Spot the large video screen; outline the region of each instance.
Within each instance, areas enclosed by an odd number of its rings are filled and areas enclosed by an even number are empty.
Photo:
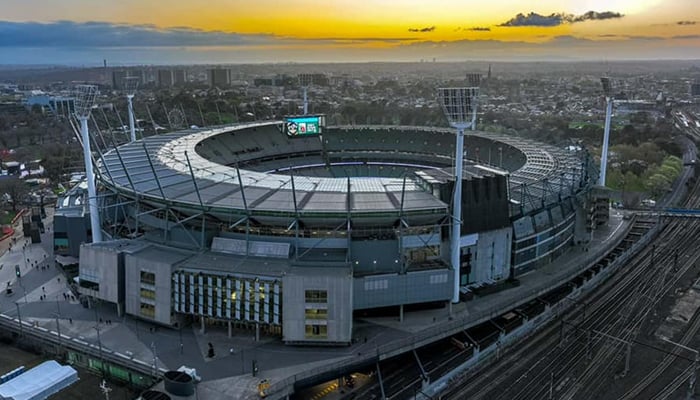
[[[325,124],[325,115],[317,115],[315,116],[305,116],[285,117],[284,130],[287,135],[291,137],[296,137],[311,136],[320,134]]]

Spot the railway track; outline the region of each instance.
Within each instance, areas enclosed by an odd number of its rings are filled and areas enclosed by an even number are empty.
[[[620,372],[620,364],[626,357],[627,348],[635,342],[641,326],[660,299],[676,285],[683,275],[689,271],[700,257],[696,250],[693,238],[700,234],[700,221],[671,221],[655,242],[656,248],[649,246],[631,260],[588,298],[585,319],[577,320],[578,307],[563,316],[571,322],[566,325],[570,332],[566,341],[558,345],[557,325],[550,324],[494,366],[488,367],[469,378],[464,386],[444,393],[440,398],[486,398],[533,399],[562,398],[596,398],[600,380],[613,375],[620,377],[626,373],[625,369]],[[670,354],[623,396],[624,400],[636,398],[658,379],[675,360],[677,354]],[[691,376],[686,370],[659,392],[657,398],[667,398]],[[700,328],[700,318],[696,317],[681,340],[681,344],[686,344]],[[700,193],[696,185],[685,206],[690,208],[700,206]],[[688,259],[681,266],[677,265],[678,258]]]

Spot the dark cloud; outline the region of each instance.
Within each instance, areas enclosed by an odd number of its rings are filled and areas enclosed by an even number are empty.
[[[465,28],[465,30],[470,31],[491,31],[490,27],[480,27],[476,26],[478,27]]]
[[[436,30],[436,27],[434,26],[429,26],[431,27],[417,28],[409,28],[408,31],[411,32],[427,33],[432,32]]]
[[[592,20],[597,20],[618,19],[623,17],[624,15],[620,13],[616,12],[609,11],[601,12],[590,11],[578,16],[566,16],[571,19],[568,22],[574,23]]]
[[[533,26],[544,27],[551,27],[569,23],[576,23],[595,20],[602,20],[622,18],[625,15],[615,12],[609,11],[601,12],[589,11],[581,15],[577,15],[562,13],[553,13],[549,15],[543,15],[533,12],[526,14],[519,13],[514,17],[507,21],[498,26],[511,27]]]
[[[547,16],[532,12],[526,15],[521,13],[499,25],[506,27],[535,26],[548,27],[553,26],[557,26],[564,23],[563,15],[554,13]]]
[[[697,34],[693,35],[683,35],[673,36],[672,39],[700,39],[700,34]]]
[[[272,35],[262,34],[241,34],[232,32],[214,31],[205,31],[186,27],[160,28],[150,24],[136,25],[116,24],[101,22],[84,22],[60,21],[45,23],[0,21],[0,47],[162,47],[185,46],[230,46],[264,44],[280,39]]]
[[[697,23],[697,21],[693,21],[686,20],[682,21],[679,21],[675,24],[680,25],[696,25]]]

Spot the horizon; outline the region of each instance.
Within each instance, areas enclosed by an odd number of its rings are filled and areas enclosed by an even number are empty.
[[[0,65],[30,65],[99,66],[105,58],[113,65],[170,65],[350,62],[415,62],[426,61],[457,62],[474,59],[507,62],[530,61],[549,61],[678,59],[683,60],[700,58],[700,12],[692,0],[590,0],[577,2],[554,0],[531,1],[507,0],[486,4],[472,0],[438,0],[429,4],[416,0],[354,2],[347,0],[320,2],[313,0],[294,0],[279,4],[273,0],[260,0],[252,4],[238,0],[213,0],[204,7],[190,0],[173,0],[166,5],[160,0],[128,0],[96,4],[88,0],[65,0],[59,3],[47,0],[5,0],[4,14],[0,20]]]

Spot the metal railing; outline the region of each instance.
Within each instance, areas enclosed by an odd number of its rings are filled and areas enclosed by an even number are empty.
[[[61,334],[59,338],[58,332],[35,325],[25,320],[21,320],[21,329],[19,320],[4,314],[0,314],[0,329],[15,333],[32,338],[37,339],[41,342],[62,347],[68,349],[90,356],[98,360],[120,366],[138,373],[158,379],[169,370],[162,368],[154,368],[153,364],[136,359],[131,356],[111,350],[102,345],[89,343],[77,338]]]

